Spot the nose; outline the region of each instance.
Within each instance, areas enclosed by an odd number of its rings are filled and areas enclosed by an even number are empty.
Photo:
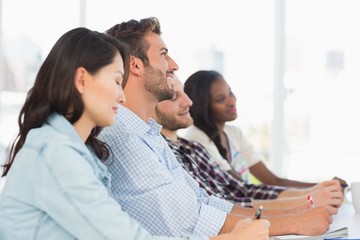
[[[122,87],[120,87],[119,93],[117,101],[119,102],[119,104],[123,105],[126,101],[126,97]]]
[[[178,64],[169,56],[168,57],[168,62],[169,66],[168,67],[170,71],[177,71],[179,68]]]
[[[187,94],[184,94],[184,101],[186,106],[191,107],[193,105],[193,101],[191,100]]]
[[[236,97],[235,96],[231,96],[228,100],[227,104],[231,106],[235,106],[236,104]]]

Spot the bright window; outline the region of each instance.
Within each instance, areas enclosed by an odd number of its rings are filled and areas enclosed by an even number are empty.
[[[1,38],[4,63],[1,69],[0,88],[1,93],[0,118],[0,150],[10,142],[17,132],[17,116],[25,94],[32,85],[37,70],[52,46],[61,35],[74,27],[83,26],[102,32],[119,22],[151,16],[157,16],[162,24],[163,37],[169,49],[169,53],[178,63],[180,67],[178,74],[183,81],[195,71],[202,69],[216,69],[222,73],[231,86],[238,99],[238,119],[233,123],[240,126],[254,144],[264,155],[271,167],[273,162],[269,159],[272,146],[278,146],[272,142],[274,112],[274,72],[275,58],[279,52],[275,52],[275,32],[275,5],[283,2],[285,7],[284,30],[285,41],[284,83],[286,94],[283,102],[284,112],[284,145],[279,148],[283,154],[282,162],[285,175],[290,178],[317,181],[327,179],[337,175],[348,180],[357,180],[353,164],[360,156],[360,150],[357,139],[360,134],[360,115],[355,105],[359,101],[360,31],[357,25],[360,21],[359,8],[360,2],[355,0],[341,1],[318,0],[314,1],[306,0],[277,1],[261,0],[222,1],[212,0],[187,0],[171,3],[167,0],[109,1],[63,0],[59,1],[37,0],[28,1],[20,0],[2,0]]]

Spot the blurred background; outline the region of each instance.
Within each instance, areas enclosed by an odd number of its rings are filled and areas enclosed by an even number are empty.
[[[360,0],[229,0],[225,1],[209,0],[184,0],[180,1],[152,0],[123,1],[119,0],[0,0],[0,162],[4,161],[6,149],[17,133],[17,118],[27,92],[32,85],[40,65],[58,38],[68,30],[81,26],[102,32],[120,22],[154,16],[160,20],[163,32],[162,36],[169,49],[169,53],[181,67],[177,74],[183,81],[195,71],[203,69],[214,69],[221,72],[237,97],[238,118],[232,123],[240,126],[259,152],[263,153],[267,164],[279,175],[306,181],[319,181],[338,176],[350,182],[360,179],[355,170],[356,161],[360,161],[360,112],[354,108],[360,99],[360,27]]]

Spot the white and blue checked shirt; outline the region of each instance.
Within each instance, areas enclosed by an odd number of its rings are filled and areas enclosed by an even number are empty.
[[[209,196],[204,189],[200,188],[198,184],[181,166],[165,140],[160,134],[161,126],[152,119],[146,123],[123,105],[118,111],[116,122],[113,126],[103,129],[99,137],[109,145],[113,153],[108,162],[108,168],[112,175],[111,190],[113,197],[121,204],[122,208],[143,225],[149,231],[155,235],[178,236],[184,236],[192,234],[203,234],[209,236],[217,235],[224,224],[227,215],[233,207],[232,203],[213,196]]]

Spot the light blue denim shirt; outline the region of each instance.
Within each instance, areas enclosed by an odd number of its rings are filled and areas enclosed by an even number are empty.
[[[200,188],[198,183],[183,169],[165,140],[160,133],[161,126],[152,119],[146,123],[135,114],[125,107],[120,107],[118,111],[115,125],[104,128],[99,137],[111,147],[114,157],[107,165],[112,175],[111,191],[114,198],[120,203],[124,210],[137,220],[151,233],[157,235],[177,236],[196,233],[211,236],[218,234],[224,223],[227,215],[233,208],[233,204],[217,197],[208,195],[204,189]]]
[[[173,239],[168,237],[153,237],[126,213],[122,210],[120,206],[108,193],[110,186],[110,176],[105,167],[91,152],[82,141],[72,125],[61,115],[53,114],[49,118],[46,124],[41,127],[30,131],[22,148],[18,153],[14,162],[7,176],[5,185],[0,196],[0,240],[40,240],[45,239],[56,240],[79,239],[91,240],[100,239]],[[194,236],[190,239],[208,239],[201,236]]]

